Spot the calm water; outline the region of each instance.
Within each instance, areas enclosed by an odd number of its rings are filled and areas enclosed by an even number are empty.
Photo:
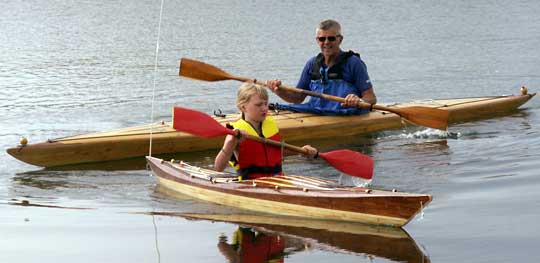
[[[517,93],[523,84],[533,92],[540,91],[540,4],[535,1],[334,1],[210,1],[165,1],[162,21],[153,120],[169,119],[171,107],[176,104],[209,112],[218,108],[231,113],[238,82],[203,83],[178,78],[178,61],[183,56],[208,62],[237,75],[261,79],[280,78],[287,84],[294,85],[305,60],[318,51],[313,39],[315,23],[330,16],[342,22],[345,37],[343,48],[359,51],[366,62],[380,101],[386,103],[424,99],[493,95]],[[375,262],[409,261],[454,262],[538,262],[540,203],[538,167],[540,163],[540,99],[535,97],[520,110],[503,117],[452,126],[449,134],[418,128],[372,134],[348,144],[332,145],[322,142],[311,142],[322,149],[351,148],[370,155],[376,160],[375,187],[433,194],[434,201],[404,229],[410,237],[403,240],[410,249],[395,254],[392,239],[348,233],[300,232],[296,229],[255,228],[270,235],[278,234],[289,244],[285,262]],[[25,1],[3,1],[0,13],[0,114],[0,145],[3,149],[14,146],[23,134],[33,143],[52,138],[147,123],[151,121],[155,55],[160,1],[95,1],[29,0]],[[148,215],[153,212],[198,213],[221,213],[229,209],[186,198],[174,199],[157,189],[155,181],[139,162],[106,164],[81,169],[47,170],[22,163],[3,153],[0,157],[0,262],[13,262],[227,262],[217,248],[219,236],[224,235],[230,241],[238,226],[232,223],[188,219],[182,216]],[[339,174],[323,163],[310,164],[299,158],[291,157],[285,169],[337,179]],[[189,161],[202,165],[210,165],[215,152],[184,156]],[[20,206],[23,199],[39,206]]]

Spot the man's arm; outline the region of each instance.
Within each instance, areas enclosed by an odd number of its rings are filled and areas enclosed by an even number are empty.
[[[368,89],[367,89],[363,92],[362,93],[362,97],[361,99],[365,102],[371,104],[376,104],[377,100],[376,95],[375,95],[373,87],[372,87]]]
[[[350,82],[359,89],[360,94],[348,94],[345,99],[345,103],[342,103],[342,106],[349,107],[355,107],[361,101],[371,104],[375,104],[377,101],[377,99],[367,71],[367,67],[363,61],[358,57],[352,56],[348,61],[348,65],[349,79],[346,80]]]
[[[303,102],[307,95],[305,94],[287,91],[277,88],[282,85],[281,81],[276,79],[277,80],[270,80],[266,83],[271,89],[274,93],[287,102],[292,103],[298,104]],[[312,63],[315,58],[312,58],[306,62],[303,69],[296,87],[300,89],[310,90],[309,86],[310,82],[310,76],[309,71],[310,73]]]
[[[297,103],[302,103],[307,95],[299,93],[287,91],[279,88],[280,85],[281,87],[281,81],[279,80],[271,80],[266,83],[270,88],[274,94],[275,94],[287,102],[292,103],[299,104]]]

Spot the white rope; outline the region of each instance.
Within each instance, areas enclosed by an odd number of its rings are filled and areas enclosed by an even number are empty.
[[[157,75],[158,58],[159,50],[159,44],[161,27],[162,17],[163,12],[164,0],[161,0],[160,12],[159,15],[158,30],[155,53],[154,73],[152,93],[151,111],[151,115],[149,143],[149,156],[153,155],[152,154],[153,133],[154,121],[154,110],[155,94]],[[160,252],[159,248],[157,232],[157,227],[154,216],[156,216],[152,212],[152,222],[154,227],[156,252],[157,252],[157,263],[161,262]],[[156,210],[152,204],[152,211]]]
[[[149,150],[149,156],[153,155],[152,154],[153,131],[154,117],[154,110],[155,94],[157,75],[158,58],[159,50],[159,44],[161,27],[163,10],[164,2],[164,0],[161,0],[161,3],[159,16],[158,31],[156,43],[155,58],[154,69],[154,73],[153,86],[152,93],[151,114],[151,125],[150,129]]]

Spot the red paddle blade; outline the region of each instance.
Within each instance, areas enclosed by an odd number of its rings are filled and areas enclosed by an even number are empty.
[[[371,179],[373,175],[373,168],[374,164],[372,158],[366,155],[361,154],[357,152],[349,150],[337,150],[333,151],[324,153],[319,153],[319,156],[324,159],[335,168],[340,171],[344,173],[349,175],[366,179]]]
[[[206,114],[201,112],[180,107],[174,107],[173,112],[173,128],[177,130],[189,133],[197,136],[206,137],[215,137],[230,134],[235,135],[234,131],[230,130],[223,126],[213,118]]]

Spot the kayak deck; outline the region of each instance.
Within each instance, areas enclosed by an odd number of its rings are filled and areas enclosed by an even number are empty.
[[[159,154],[182,153],[208,150],[220,148],[224,137],[202,138],[174,130],[171,122],[164,122],[103,132],[99,132],[48,140],[40,143],[20,145],[6,150],[10,155],[24,162],[39,166],[48,167],[118,160],[145,156],[149,149],[150,134],[152,134],[152,154]],[[346,116],[323,116],[311,114],[283,111],[270,113],[276,121],[282,135],[290,143],[304,140],[313,140],[329,138],[345,138],[350,136],[403,127],[406,123],[396,114],[382,111],[374,111],[364,115]],[[520,95],[422,101],[407,103],[399,103],[387,106],[396,107],[422,106],[443,109],[449,111],[450,123],[455,123],[484,118],[511,111],[516,109],[528,101],[534,94]],[[219,122],[223,124],[238,119],[239,113],[228,114],[224,117],[213,117]]]
[[[235,174],[214,171],[188,165],[182,162],[178,163],[164,160],[153,157],[147,157],[147,162],[157,178],[159,184],[174,191],[196,198],[210,202],[248,210],[279,215],[327,220],[358,222],[394,226],[404,226],[432,200],[431,195],[406,193],[370,189],[362,187],[343,187],[332,181],[306,176],[292,175],[260,178],[253,180],[239,181]]]

